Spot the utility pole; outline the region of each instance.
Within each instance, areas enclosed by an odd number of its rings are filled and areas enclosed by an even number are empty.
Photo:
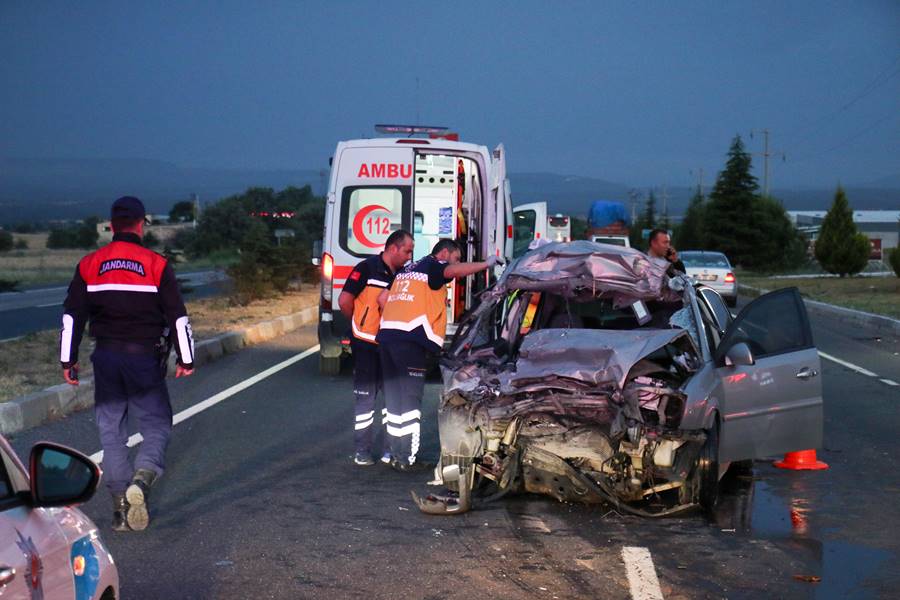
[[[637,217],[636,212],[636,207],[637,201],[639,194],[636,189],[633,188],[628,191],[631,209],[631,222],[633,227],[636,222]]]
[[[703,169],[704,168],[700,167],[697,172],[698,180],[698,189],[701,197],[703,194]],[[695,174],[693,170],[689,170],[691,175]]]
[[[769,196],[769,156],[781,156],[782,160],[785,160],[785,154],[782,152],[769,152],[769,129],[763,129],[762,131],[764,138],[764,150],[762,154],[764,161],[764,170],[763,187],[765,196]],[[751,140],[753,137],[753,133],[751,130]]]

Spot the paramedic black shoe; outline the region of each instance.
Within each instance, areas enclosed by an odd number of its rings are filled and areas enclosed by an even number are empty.
[[[391,458],[391,467],[396,471],[404,473],[427,473],[433,471],[434,465],[429,463],[418,461],[411,464],[407,461],[403,461]]]
[[[354,464],[361,466],[371,466],[375,464],[375,462],[369,454],[361,452],[356,452],[354,459]]]
[[[125,495],[129,506],[126,515],[127,524],[133,530],[138,531],[146,529],[149,524],[149,511],[148,500],[149,490],[156,478],[156,472],[146,469],[138,469],[133,476],[132,482],[127,489]]]
[[[113,495],[113,509],[112,530],[119,532],[124,532],[131,531],[126,518],[129,506],[125,494]]]
[[[383,454],[380,460],[381,463],[388,465],[390,465],[392,461],[392,456],[390,452],[388,451]]]

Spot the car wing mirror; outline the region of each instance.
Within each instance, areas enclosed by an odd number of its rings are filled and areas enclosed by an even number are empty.
[[[31,497],[33,506],[41,507],[65,506],[83,503],[90,499],[96,490],[101,476],[100,468],[88,457],[68,447],[48,442],[38,442],[31,450],[29,465],[31,484]]]
[[[749,346],[744,342],[738,342],[729,348],[725,356],[725,366],[749,366],[755,364],[755,360]]]

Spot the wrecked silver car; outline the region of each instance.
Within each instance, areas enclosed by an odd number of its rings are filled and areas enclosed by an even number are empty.
[[[529,252],[511,265],[462,322],[442,362],[443,388],[438,412],[441,456],[437,471],[452,492],[415,499],[423,511],[436,514],[462,513],[478,502],[521,491],[547,494],[561,501],[607,502],[624,511],[647,516],[663,516],[697,505],[710,509],[716,502],[719,479],[731,463],[821,446],[823,413],[819,362],[802,299],[795,288],[774,291],[753,301],[734,319],[716,291],[695,283],[636,250],[584,241],[550,244]]]

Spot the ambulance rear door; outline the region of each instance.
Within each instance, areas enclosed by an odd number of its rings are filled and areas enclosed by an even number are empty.
[[[328,244],[333,254],[333,294],[335,301],[353,267],[366,257],[380,253],[388,236],[400,228],[411,231],[414,152],[411,147],[359,147],[348,146],[336,157],[335,204],[331,213],[331,226],[328,232]]]
[[[505,147],[500,143],[492,152],[489,202],[493,206],[487,206],[485,223],[487,244],[485,256],[492,255],[503,257],[507,262],[512,259],[513,246],[512,241],[512,209],[511,190],[507,176]],[[497,267],[494,275],[498,276],[502,273],[503,267]]]

